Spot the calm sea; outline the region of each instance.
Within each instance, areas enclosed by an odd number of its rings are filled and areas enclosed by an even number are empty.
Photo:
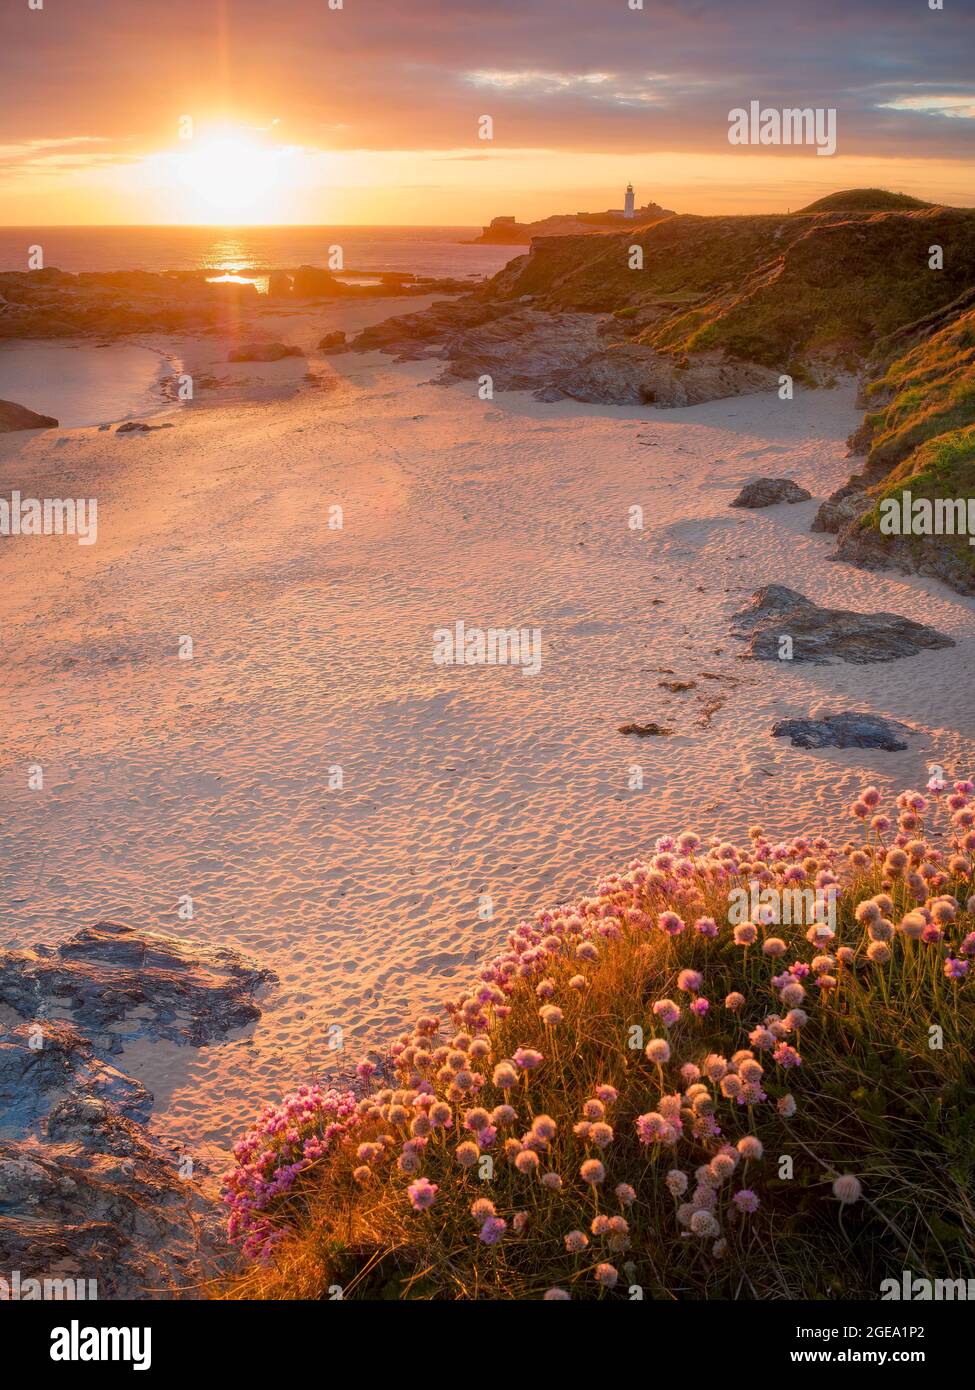
[[[71,272],[133,270],[226,270],[232,273],[245,268],[289,268],[304,264],[325,265],[331,245],[341,245],[346,270],[399,271],[438,276],[492,275],[525,247],[464,245],[481,230],[469,227],[179,227],[149,226],[32,228],[0,227],[0,270],[27,270],[28,247],[41,245],[45,265]]]

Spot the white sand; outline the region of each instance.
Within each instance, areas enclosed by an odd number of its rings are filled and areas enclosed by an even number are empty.
[[[209,1049],[129,1048],[119,1061],[156,1091],[156,1124],[201,1154],[234,1138],[263,1103],[387,1040],[415,1013],[452,993],[526,912],[589,890],[600,871],[623,864],[667,830],[738,834],[758,819],[774,832],[846,828],[846,807],[865,778],[888,790],[921,783],[932,759],[959,774],[973,771],[973,603],[923,579],[869,574],[827,561],[834,539],[807,530],[819,500],[850,473],[843,440],[860,419],[850,390],[742,398],[672,412],[538,403],[518,393],[481,403],[472,387],[427,386],[435,366],[348,355],[309,365],[339,379],[333,392],[300,385],[305,362],[216,371],[291,399],[182,408],[171,431],[133,438],[89,430],[0,436],[0,493],[98,495],[99,543],[27,538],[0,542],[7,698],[0,791],[4,934],[20,943],[60,938],[101,915],[238,945],[280,974],[260,1023],[245,1035]],[[958,647],[884,665],[817,667],[741,662],[727,620],[761,583],[784,582],[823,604],[908,613],[957,638]],[[775,718],[848,708],[886,713],[922,730],[907,753],[799,750],[768,735]],[[433,629],[463,618],[470,626],[541,626],[544,666],[533,679],[509,667],[447,669],[431,662]],[[758,475],[791,476],[817,500],[755,513],[728,509],[741,483]],[[310,346],[325,329],[384,317],[401,305],[378,304],[275,325],[275,335]],[[617,725],[650,718],[675,728],[673,738],[623,738]],[[682,695],[658,689],[663,667],[699,684]],[[168,345],[198,362],[221,356],[217,345]],[[44,765],[45,790],[27,790],[28,763]],[[727,697],[707,728],[699,723],[705,699]],[[344,1029],[345,1054],[329,1051],[328,1026]],[[176,659],[180,635],[193,635],[194,660]],[[644,532],[627,529],[632,504],[645,508]],[[493,895],[494,920],[478,920],[480,893]],[[195,921],[177,918],[182,893],[195,899]],[[327,507],[344,507],[344,530],[328,529]],[[630,765],[643,765],[644,789],[627,790]],[[343,767],[344,790],[327,790],[328,768]]]

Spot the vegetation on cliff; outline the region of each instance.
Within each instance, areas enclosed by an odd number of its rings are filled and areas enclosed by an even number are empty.
[[[975,211],[940,208],[891,212],[839,212],[723,217],[674,216],[635,233],[599,238],[551,238],[503,270],[483,293],[493,297],[535,296],[539,307],[623,314],[632,322],[634,340],[674,357],[710,349],[786,371],[796,367],[800,375],[817,360],[855,370],[881,337],[942,308],[975,284]],[[928,269],[930,248],[936,244],[944,249],[944,269]],[[640,247],[642,269],[630,268],[631,247]]]

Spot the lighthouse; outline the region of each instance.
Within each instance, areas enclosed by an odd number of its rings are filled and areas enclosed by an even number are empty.
[[[629,219],[633,219],[634,215],[634,191],[632,183],[629,183],[626,188],[624,206],[624,218]]]

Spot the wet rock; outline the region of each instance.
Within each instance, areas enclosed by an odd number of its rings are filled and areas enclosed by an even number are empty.
[[[10,401],[0,400],[0,432],[12,432],[22,430],[58,428],[59,422],[56,418],[36,413],[25,407]]]
[[[283,272],[276,271],[269,274],[268,279],[268,297],[277,298],[290,296],[292,292],[292,281],[290,276]]]
[[[954,640],[931,628],[896,614],[881,612],[866,614],[848,610],[821,608],[798,592],[781,585],[768,585],[757,591],[750,606],[732,617],[732,634],[746,643],[748,656],[754,659],[776,661],[783,659],[818,664],[886,662],[925,650],[944,649],[955,645]],[[783,658],[783,636],[791,639],[791,657]]]
[[[116,430],[116,434],[135,433],[143,434],[160,430],[170,429],[174,428],[173,424],[167,423],[156,425],[150,425],[144,422],[138,421],[127,421],[117,426]]]
[[[18,1270],[22,1290],[27,1279],[84,1281],[73,1293],[86,1299],[132,1299],[200,1296],[200,1281],[214,1276],[230,1255],[219,1202],[200,1186],[198,1179],[206,1176],[205,1164],[194,1164],[194,1177],[181,1176],[188,1168],[177,1146],[156,1140],[141,1126],[105,1102],[92,1097],[69,1097],[52,1110],[47,1138],[0,1143],[0,1267],[8,1280]]]
[[[758,509],[784,502],[795,503],[807,500],[813,495],[790,479],[760,478],[745,485],[730,505],[734,507]]]
[[[275,975],[227,947],[210,947],[104,920],[81,930],[60,946],[0,952],[0,1001],[30,1021],[41,1017],[68,1021],[103,1048],[117,1053],[125,1042],[138,1038],[159,1039],[201,1045],[257,1019],[261,1013],[252,998],[260,986],[275,979]]]
[[[148,1120],[153,1098],[140,1083],[95,1057],[91,1043],[69,1024],[38,1021],[32,1024],[22,1023],[0,1034],[0,1132],[22,1134],[39,1126],[51,1110],[71,1095],[109,1105],[119,1113],[140,1121]]]
[[[238,348],[231,351],[228,355],[228,362],[274,362],[291,357],[302,357],[306,355],[301,348],[276,342],[264,343],[244,343]]]
[[[836,747],[843,748],[851,747],[889,751],[904,751],[908,746],[904,739],[915,734],[915,730],[899,722],[864,712],[844,712],[815,718],[781,720],[772,725],[772,737],[789,738],[795,747],[808,748]]]

